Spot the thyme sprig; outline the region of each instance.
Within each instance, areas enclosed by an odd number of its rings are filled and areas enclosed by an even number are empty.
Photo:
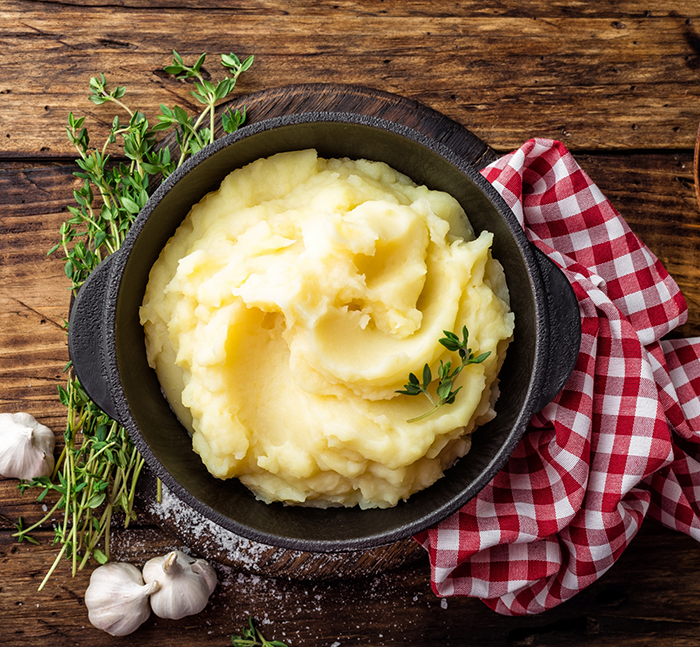
[[[410,423],[420,421],[430,416],[443,406],[453,404],[462,386],[454,388],[456,378],[467,365],[482,363],[490,354],[490,350],[475,357],[472,351],[468,347],[468,333],[467,326],[462,326],[462,340],[455,333],[443,330],[444,338],[439,339],[439,343],[452,352],[457,352],[461,361],[453,370],[451,359],[444,363],[441,359],[438,369],[438,382],[435,392],[437,399],[431,394],[429,388],[433,381],[431,367],[426,363],[423,368],[422,381],[413,373],[409,373],[409,380],[402,391],[397,389],[396,393],[412,396],[423,394],[434,407],[428,411],[407,421]]]
[[[181,108],[177,106],[171,109],[164,104],[160,105],[162,114],[158,115],[159,123],[153,127],[153,131],[166,130],[175,126],[177,140],[181,153],[179,163],[182,163],[187,155],[196,153],[205,145],[214,141],[215,119],[215,105],[232,92],[241,73],[249,69],[255,59],[251,55],[241,62],[235,54],[221,55],[221,65],[234,75],[227,77],[215,84],[204,77],[201,71],[206,55],[202,54],[191,68],[185,65],[181,56],[174,50],[172,65],[166,66],[164,70],[182,80],[192,80],[195,88],[191,93],[195,99],[206,106],[199,116],[191,117]],[[234,132],[245,120],[245,111],[232,112],[229,108],[222,113],[222,127],[226,133]],[[208,126],[204,125],[208,117]]]
[[[124,116],[114,115],[107,138],[98,146],[93,146],[84,118],[69,114],[66,133],[78,154],[76,162],[80,169],[73,174],[83,181],[73,194],[75,204],[67,206],[70,216],[59,228],[60,240],[47,254],[62,250],[66,276],[71,280],[70,289],[75,293],[100,262],[120,248],[133,221],[159,183],[176,169],[186,158],[214,140],[216,105],[231,94],[241,73],[249,69],[253,61],[252,55],[242,62],[234,54],[222,55],[221,63],[227,74],[216,84],[204,77],[203,65],[206,57],[203,53],[192,67],[188,67],[177,52],[173,52],[173,63],[164,70],[180,79],[194,80],[194,96],[205,106],[199,114],[191,116],[182,107],[169,108],[163,105],[154,127],[143,113],[133,109],[122,100],[126,93],[125,85],[109,89],[104,73],[90,78],[90,99],[95,105],[113,104]],[[40,586],[41,590],[64,556],[71,562],[73,575],[93,559],[99,563],[108,562],[111,524],[115,512],[123,513],[125,528],[135,518],[134,503],[136,487],[144,462],[125,430],[91,401],[76,378],[68,362],[66,387],[58,386],[59,398],[68,411],[64,447],[51,476],[20,482],[19,489],[40,488],[37,502],[55,496],[56,501],[40,521],[25,528],[20,518],[15,535],[19,541],[37,542],[29,533],[58,516],[54,531],[53,543],[62,546]],[[229,109],[220,116],[224,132],[233,132],[245,122],[245,110],[233,112]],[[158,145],[157,134],[173,129],[180,152],[179,159],[172,159],[169,147]],[[117,142],[122,143],[118,158],[111,158]]]
[[[74,174],[85,182],[73,192],[76,205],[67,206],[71,216],[60,228],[60,241],[49,251],[49,255],[62,248],[65,255],[65,271],[72,284],[72,289],[77,290],[101,260],[119,248],[136,216],[148,200],[158,176],[166,178],[189,156],[197,152],[205,145],[214,141],[214,127],[213,118],[215,106],[231,94],[241,73],[249,69],[253,62],[253,55],[241,62],[234,54],[221,56],[222,67],[233,72],[233,77],[226,76],[216,84],[203,78],[202,68],[206,55],[202,54],[193,67],[187,67],[178,53],[174,52],[173,65],[163,68],[167,73],[178,74],[177,78],[199,79],[192,94],[207,105],[199,115],[191,116],[180,105],[170,108],[160,103],[161,113],[156,116],[158,122],[151,127],[143,112],[133,110],[121,100],[127,91],[124,85],[108,90],[104,73],[90,79],[91,101],[97,105],[113,103],[128,115],[128,122],[123,123],[118,115],[114,116],[108,136],[100,147],[91,147],[89,133],[84,124],[85,117],[75,117],[71,111],[68,119],[67,136],[79,155],[76,161],[81,170]],[[230,108],[221,114],[222,128],[228,133],[236,131],[245,121],[245,109],[233,112]],[[157,133],[174,129],[180,152],[179,160],[172,159],[169,147],[157,147]],[[122,142],[122,154],[127,160],[111,163],[110,148],[119,138]],[[203,125],[208,115],[210,127]]]
[[[231,642],[234,647],[288,647],[284,642],[274,640],[269,642],[255,626],[253,618],[249,615],[248,622],[248,627],[243,629],[242,635],[235,635],[231,637]]]
[[[61,549],[39,587],[41,591],[65,554],[71,561],[72,575],[83,568],[91,557],[101,564],[108,562],[112,516],[115,511],[124,513],[126,528],[136,516],[133,508],[137,481],[144,465],[144,461],[129,438],[124,428],[112,420],[93,403],[75,379],[69,379],[66,388],[59,386],[59,398],[68,411],[67,427],[64,434],[65,446],[52,476],[37,478],[19,485],[21,493],[31,487],[43,488],[36,498],[41,503],[52,490],[58,495],[56,502],[41,520],[26,528],[18,524],[17,541],[30,540],[29,533],[63,512],[61,519],[54,528],[53,544],[61,544]]]

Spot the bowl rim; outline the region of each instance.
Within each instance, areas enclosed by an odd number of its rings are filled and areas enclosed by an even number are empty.
[[[409,127],[383,118],[348,112],[330,112],[322,111],[286,115],[260,120],[222,137],[189,158],[156,189],[133,223],[121,248],[111,258],[110,279],[106,287],[104,324],[108,329],[105,339],[105,367],[115,403],[123,419],[119,421],[125,426],[137,448],[157,477],[163,481],[174,495],[222,527],[246,538],[266,544],[288,549],[323,552],[353,551],[371,548],[401,540],[426,530],[458,510],[486,486],[505,464],[526,430],[527,423],[535,412],[536,395],[544,380],[542,368],[546,365],[546,348],[547,324],[544,309],[544,294],[533,250],[514,213],[493,186],[469,163],[440,142]],[[285,537],[250,527],[221,514],[191,494],[163,465],[145,439],[128,407],[124,390],[117,356],[116,307],[128,258],[148,219],[166,194],[202,162],[218,152],[252,135],[282,127],[317,122],[332,122],[373,127],[392,132],[426,148],[443,158],[472,181],[486,196],[506,221],[527,265],[536,306],[535,319],[536,337],[531,381],[520,414],[500,448],[476,478],[454,498],[419,519],[392,530],[346,540],[314,540]]]

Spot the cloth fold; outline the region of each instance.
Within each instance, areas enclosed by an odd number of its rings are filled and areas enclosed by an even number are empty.
[[[582,343],[575,370],[559,395],[532,419],[526,433],[506,465],[476,497],[451,517],[415,537],[429,551],[433,590],[440,596],[460,595],[480,598],[496,612],[509,615],[536,614],[560,604],[591,584],[610,568],[629,544],[647,514],[674,529],[700,539],[700,338],[664,340],[664,336],[687,319],[687,306],[675,282],[560,142],[533,138],[516,151],[497,160],[481,171],[515,212],[530,241],[557,263],[574,287],[581,313]]]

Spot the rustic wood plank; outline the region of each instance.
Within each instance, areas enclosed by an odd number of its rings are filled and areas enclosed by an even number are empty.
[[[499,645],[557,647],[564,644],[576,647],[593,644],[603,647],[654,645],[685,647],[697,644],[697,601],[700,597],[700,583],[695,575],[700,565],[700,548],[694,540],[665,529],[652,522],[645,522],[638,536],[614,566],[600,580],[568,602],[538,617],[506,618],[489,611],[479,600],[464,598],[439,599],[430,591],[428,566],[425,562],[361,580],[338,580],[314,583],[236,573],[226,566],[216,565],[220,582],[206,609],[199,615],[178,621],[165,621],[152,616],[127,642],[135,647],[140,645],[180,647],[192,644],[194,634],[198,645],[227,645],[230,634],[240,632],[250,614],[256,617],[268,639],[286,640],[291,647],[330,645],[336,641],[344,645],[395,645],[460,647],[466,643],[475,647]],[[89,626],[83,599],[90,571],[83,571],[71,579],[66,563],[40,593],[36,590],[55,553],[47,546],[15,545],[6,532],[0,532],[0,566],[3,572],[0,594],[0,612],[13,619],[3,638],[8,644],[39,645],[49,641],[94,647],[125,644],[124,639],[115,639]],[[142,566],[148,558],[182,546],[160,530],[145,528],[115,533],[114,541],[117,558]],[[671,572],[676,572],[674,588],[668,587]],[[47,541],[48,532],[38,536]]]
[[[0,8],[0,159],[0,217],[0,411],[29,410],[61,435],[65,414],[55,394],[67,356],[62,322],[68,311],[67,283],[59,256],[46,259],[76,183],[68,160],[74,156],[62,129],[70,109],[87,117],[96,142],[105,134],[113,112],[87,102],[88,77],[105,70],[112,82],[127,85],[129,102],[151,114],[159,102],[191,105],[188,86],[161,73],[173,47],[191,59],[204,50],[212,54],[206,69],[216,74],[215,53],[256,54],[256,65],[240,81],[238,96],[292,83],[353,83],[416,99],[466,126],[500,153],[512,149],[533,135],[561,139],[678,282],[690,306],[689,322],[677,334],[700,335],[699,231],[700,217],[692,179],[692,150],[699,124],[700,8],[696,0],[657,0],[645,6],[634,0],[436,3],[432,0],[316,1],[242,0],[148,0],[64,0],[6,0]],[[430,590],[427,562],[359,580],[308,582],[260,577],[217,565],[222,582],[205,614],[176,623],[152,619],[128,640],[114,639],[90,627],[82,600],[89,572],[70,578],[65,563],[43,592],[35,589],[56,554],[49,526],[38,533],[42,547],[18,544],[10,536],[19,515],[31,524],[44,514],[30,492],[21,497],[13,480],[0,479],[0,612],[10,620],[0,633],[1,644],[152,645],[228,644],[230,634],[243,628],[249,612],[259,619],[267,637],[287,640],[290,646],[344,644],[605,646],[664,644],[679,647],[697,645],[700,549],[695,541],[646,520],[638,537],[604,577],[566,604],[535,618],[504,618],[488,611],[480,601],[461,598],[441,602]],[[115,528],[114,557],[138,563],[182,544],[141,517],[127,532]]]
[[[94,107],[87,100],[88,77],[105,70],[114,84],[127,84],[129,102],[151,114],[159,103],[191,103],[186,85],[164,76],[161,70],[174,47],[190,58],[204,51],[259,55],[253,70],[239,82],[243,94],[295,82],[321,83],[331,81],[365,85],[420,100],[468,127],[495,148],[504,152],[532,136],[560,138],[575,150],[692,148],[698,120],[695,104],[700,96],[697,71],[700,67],[700,8],[690,2],[645,13],[606,4],[603,14],[534,2],[525,9],[442,7],[438,13],[425,2],[403,8],[400,2],[321,4],[312,12],[308,3],[295,9],[282,2],[230,4],[205,11],[203,2],[189,7],[147,8],[141,3],[119,9],[11,0],[0,9],[0,41],[4,46],[0,110],[0,157],[58,157],[72,154],[62,128],[70,110],[87,114],[99,127],[95,133],[98,140],[105,132],[108,110]],[[323,11],[333,13],[332,19],[318,20]],[[180,30],[187,23],[187,37],[184,42]],[[210,62],[207,68],[216,75],[216,64]]]
[[[72,197],[72,189],[78,182],[72,175],[73,167],[65,164],[22,168],[10,166],[0,168],[0,283],[0,358],[0,410],[9,412],[31,408],[33,415],[56,431],[64,428],[64,416],[57,401],[57,385],[61,380],[62,370],[68,360],[66,333],[63,329],[63,320],[68,316],[69,288],[59,253],[47,259],[46,253],[59,239],[58,230],[66,215],[65,206]]]
[[[695,191],[698,204],[700,204],[700,127],[699,125],[694,154],[693,165],[693,179],[695,187]]]
[[[361,86],[340,84],[295,84],[245,95],[229,102],[226,109],[246,111],[246,124],[277,117],[317,112],[350,113],[376,117],[401,124],[445,145],[476,168],[481,168],[498,158],[497,154],[483,141],[462,125],[419,102],[408,99],[399,95]],[[171,146],[171,156],[179,154],[174,135],[169,134],[161,144]],[[215,130],[217,138],[225,134],[220,124]]]
[[[544,0],[525,0],[509,6],[504,2],[457,3],[441,6],[430,0],[335,0],[329,1],[307,0],[298,0],[294,3],[272,2],[265,0],[219,0],[216,4],[216,11],[226,11],[238,15],[301,15],[327,18],[332,15],[365,16],[383,15],[387,17],[409,16],[420,17],[444,17],[448,16],[470,18],[486,16],[546,18],[580,16],[590,16],[614,19],[634,17],[650,17],[671,16],[688,18],[693,16],[697,8],[693,0],[656,0],[646,9],[635,0],[602,0],[594,4],[581,2],[573,3],[563,1],[551,2]],[[126,9],[147,9],[172,10],[175,3],[179,9],[194,13],[199,11],[212,12],[210,0],[188,0],[176,3],[171,0],[121,0],[119,6]],[[114,7],[113,0],[91,0],[84,2],[77,0],[64,0],[60,3],[62,7]],[[32,4],[41,5],[43,0],[33,0]]]

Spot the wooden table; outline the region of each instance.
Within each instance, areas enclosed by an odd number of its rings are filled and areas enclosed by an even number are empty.
[[[68,314],[69,294],[60,258],[45,256],[56,240],[76,183],[74,153],[64,135],[68,113],[85,114],[97,140],[106,134],[105,112],[87,101],[89,77],[104,71],[113,84],[127,84],[130,103],[152,114],[160,102],[194,107],[187,87],[161,72],[173,48],[192,61],[200,52],[254,54],[257,62],[239,82],[238,95],[289,84],[337,82],[367,86],[418,100],[469,128],[501,154],[536,136],[563,140],[593,179],[676,279],[689,304],[689,321],[677,333],[684,336],[700,335],[700,217],[692,179],[693,150],[700,116],[700,6],[696,0],[577,2],[573,0],[469,3],[416,0],[289,2],[257,0],[137,0],[46,3],[28,0],[4,0],[0,10],[0,412],[28,411],[61,435],[65,414],[56,394],[68,353],[62,321]],[[474,599],[440,599],[431,592],[426,559],[375,576],[313,582],[262,577],[218,566],[221,583],[204,613],[176,622],[153,618],[121,645],[227,645],[252,614],[266,635],[294,646],[361,645],[698,645],[700,545],[647,519],[634,542],[604,577],[572,600],[538,617],[502,618]],[[29,523],[43,513],[31,494],[20,496],[14,480],[0,479],[0,645],[112,645],[121,642],[89,626],[83,598],[90,569],[72,578],[63,564],[40,593],[36,588],[55,556],[50,526],[35,534],[43,545],[17,544],[11,536],[19,516]],[[179,545],[177,539],[142,519],[126,531],[115,528],[114,557],[138,563]]]

